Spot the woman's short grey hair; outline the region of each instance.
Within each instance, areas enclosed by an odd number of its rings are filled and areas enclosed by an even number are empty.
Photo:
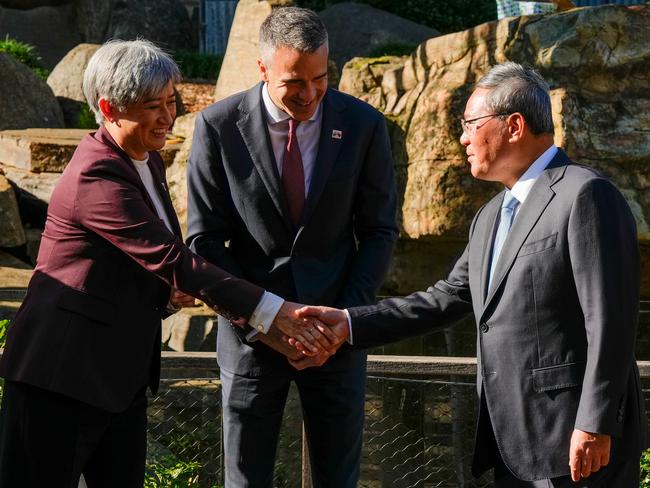
[[[548,133],[552,134],[554,130],[549,92],[549,86],[539,73],[533,69],[514,62],[508,62],[495,66],[477,83],[476,87],[492,90],[486,98],[487,108],[493,113],[502,113],[509,114],[517,112],[522,114],[533,134],[538,135]]]
[[[316,13],[308,9],[296,7],[275,8],[269,16],[262,23],[259,34],[259,46],[261,59],[265,64],[269,65],[276,49],[280,46],[285,46],[303,53],[312,53],[319,49],[322,45],[328,42],[328,35],[323,23]]]
[[[99,107],[99,100],[103,98],[122,111],[129,105],[159,94],[169,81],[176,82],[180,80],[180,70],[169,54],[148,40],[138,39],[129,41],[117,40],[109,41],[99,48],[90,59],[84,74],[83,85],[84,94],[98,124],[104,123],[104,118]]]

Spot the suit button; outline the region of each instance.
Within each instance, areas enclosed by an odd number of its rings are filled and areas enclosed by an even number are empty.
[[[623,417],[622,415],[618,415],[616,420],[617,420],[618,423],[622,423],[623,421]]]
[[[489,329],[489,326],[485,323],[481,323],[479,328],[482,333],[487,333]]]

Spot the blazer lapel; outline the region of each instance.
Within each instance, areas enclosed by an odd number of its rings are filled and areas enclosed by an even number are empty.
[[[156,188],[163,204],[168,217],[173,229],[173,233],[182,238],[182,233],[176,212],[173,206],[166,181],[165,175],[163,172],[164,165],[159,156],[155,153],[150,153],[148,165],[156,182]],[[152,163],[152,155],[158,159],[157,164]]]
[[[249,90],[239,106],[241,117],[236,123],[253,162],[268,193],[287,228],[291,232],[293,227],[289,217],[288,209],[282,193],[280,178],[268,133],[261,95],[262,83]]]
[[[497,224],[497,217],[500,211],[501,203],[503,199],[504,192],[501,192],[490,202],[485,210],[483,237],[483,244],[481,248],[483,254],[481,262],[480,275],[480,297],[482,305],[485,301],[488,290],[487,290],[490,265],[490,260],[493,242]],[[477,233],[477,236],[482,234]]]
[[[110,134],[103,125],[95,132],[97,133],[92,134],[95,139],[108,146],[121,157],[124,169],[126,174],[130,175],[132,181],[140,190],[143,193],[145,201],[152,211],[155,213],[155,207],[130,157],[114,140]]]
[[[311,216],[321,196],[330,174],[335,163],[344,140],[347,136],[347,130],[348,124],[344,117],[345,105],[330,88],[323,100],[323,110],[319,146],[309,190],[301,222],[306,223]]]
[[[565,153],[560,149],[544,172],[538,178],[517,215],[503,247],[494,272],[493,283],[486,298],[484,310],[488,307],[495,296],[496,292],[501,286],[514,262],[521,247],[545,210],[555,195],[552,186],[563,176],[566,165],[569,161]],[[491,240],[488,246],[491,250]],[[489,260],[485,268],[489,267]],[[491,254],[488,249],[487,254]]]

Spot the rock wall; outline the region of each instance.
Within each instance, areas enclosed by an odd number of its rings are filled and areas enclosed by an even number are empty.
[[[389,122],[399,183],[403,193],[401,213],[402,237],[393,272],[389,281],[391,292],[405,293],[413,290],[413,285],[426,286],[442,275],[431,276],[420,263],[418,248],[425,252],[433,246],[448,242],[447,255],[460,249],[473,216],[482,203],[499,190],[497,186],[474,180],[469,173],[464,150],[459,141],[461,130],[459,122],[473,84],[495,64],[510,60],[535,66],[550,84],[555,128],[555,140],[577,161],[597,168],[611,177],[625,195],[636,217],[643,252],[648,253],[650,206],[650,46],[646,38],[650,28],[650,4],[630,7],[612,6],[578,9],[552,15],[509,18],[481,25],[469,30],[427,40],[407,59],[351,60],[344,69],[340,89],[366,100],[384,112]],[[650,258],[644,253],[644,296],[650,296]],[[440,269],[448,267],[447,256],[438,256]]]

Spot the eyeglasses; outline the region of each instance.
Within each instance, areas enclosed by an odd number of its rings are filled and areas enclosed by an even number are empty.
[[[499,113],[495,114],[491,114],[483,116],[468,120],[460,119],[461,126],[464,133],[471,137],[484,125],[489,121],[487,121],[480,125],[477,125],[476,122],[482,119],[489,118],[511,115],[510,113]]]

